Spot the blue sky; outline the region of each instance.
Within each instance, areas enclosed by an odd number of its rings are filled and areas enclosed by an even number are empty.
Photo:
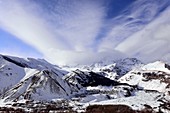
[[[0,29],[0,38],[1,42],[0,47],[0,52],[3,52],[0,54],[4,53],[3,54],[15,55],[23,57],[38,57],[36,58],[42,57],[42,54],[39,52],[37,50],[26,43],[25,43],[21,40],[20,40],[13,35],[8,32],[4,31],[5,30]]]
[[[161,59],[166,61],[170,59],[169,54],[170,49],[167,42],[170,38],[166,38],[170,35],[166,32],[169,31],[169,21],[170,15],[168,15],[169,11],[169,4],[170,0],[12,0],[0,0],[0,38],[1,42],[0,47],[0,52],[4,54],[15,55],[17,56],[28,57],[44,58],[53,63],[60,64],[76,63],[93,62],[103,59],[116,59],[126,57],[136,57],[145,61],[151,61]],[[160,51],[164,46],[168,46],[165,51]],[[150,56],[154,54],[154,57]]]

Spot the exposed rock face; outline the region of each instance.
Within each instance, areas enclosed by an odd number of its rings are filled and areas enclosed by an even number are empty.
[[[108,79],[110,78],[104,77],[105,76],[98,74],[100,73],[96,73],[91,71],[87,72],[89,71],[81,71],[78,69],[70,73],[65,76],[64,77],[65,80],[72,84],[78,84],[76,85],[84,87],[91,86],[100,86],[98,85],[107,86],[114,86],[121,85],[125,85],[129,86],[128,84],[124,83],[120,83],[114,80]]]

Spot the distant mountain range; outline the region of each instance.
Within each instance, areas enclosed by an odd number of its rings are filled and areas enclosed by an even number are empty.
[[[117,60],[102,61],[89,65],[65,66],[60,67],[56,65],[51,64],[46,61],[42,59],[37,59],[29,58],[25,59],[21,58],[3,55],[0,55],[0,111],[14,111],[19,110],[23,112],[48,112],[52,111],[69,112],[88,112],[90,106],[99,105],[108,106],[106,105],[116,106],[121,105],[129,107],[133,112],[142,112],[150,113],[157,112],[170,113],[170,66],[164,62],[158,61],[148,64],[144,64],[136,58],[129,58]],[[123,112],[123,108],[120,107],[119,110]]]

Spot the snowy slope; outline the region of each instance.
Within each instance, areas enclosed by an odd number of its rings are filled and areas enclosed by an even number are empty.
[[[78,104],[83,104],[83,106],[84,108],[90,105],[125,105],[129,106],[133,109],[136,110],[140,110],[145,109],[145,106],[150,106],[154,108],[154,110],[158,112],[159,108],[157,107],[161,104],[160,103],[156,101],[158,100],[154,98],[158,98],[156,97],[159,96],[159,93],[151,94],[153,93],[147,93],[140,91],[141,92],[137,92],[135,96],[128,97],[124,97],[112,99],[109,99],[105,96],[107,95],[95,95],[92,97],[92,96],[87,98],[87,97],[82,99],[81,103]],[[90,102],[89,103],[85,103],[85,99],[86,100],[89,99],[90,99]],[[96,96],[97,96],[99,97],[97,98]]]
[[[36,71],[32,70],[30,75],[28,74],[17,84],[3,95],[5,101],[10,100],[14,101],[18,101],[22,99],[32,100],[36,100],[36,101],[40,100],[40,101],[44,100],[46,101],[51,100],[57,98],[66,98],[75,92],[75,89],[71,88],[71,85],[66,82],[67,81],[62,80],[62,79],[60,76],[56,75],[56,73],[48,71],[49,70],[38,71],[37,69]]]
[[[1,56],[0,57],[0,84],[1,82],[0,89],[0,95],[2,94],[9,89],[14,85],[18,83],[24,76],[26,73],[24,69],[24,68],[21,67],[7,61]]]
[[[119,79],[117,80],[123,83],[126,83],[130,85],[135,85],[138,87],[134,87],[120,86],[105,87],[103,86],[91,87],[87,87],[87,90],[93,92],[98,92],[97,94],[93,94],[93,93],[84,97],[79,100],[81,101],[76,101],[76,107],[74,104],[74,108],[80,112],[86,109],[87,106],[92,105],[126,105],[130,107],[135,110],[146,110],[150,109],[154,112],[158,112],[169,113],[170,111],[170,106],[169,108],[170,100],[170,70],[169,65],[165,63],[160,61],[156,61],[156,62],[151,63],[134,69],[129,72],[123,76]],[[81,110],[79,106],[83,106],[81,108]]]
[[[137,85],[147,90],[155,90],[161,92],[165,92],[169,90],[170,92],[170,70],[169,65],[160,61],[156,61],[156,62],[148,64],[138,69],[130,71],[130,72],[119,79],[120,83],[121,82],[127,83],[133,85]]]
[[[0,81],[1,85],[0,87],[1,95],[0,95],[2,100],[3,99],[6,101],[16,101],[24,99],[39,100],[49,100],[57,98],[65,98],[70,96],[74,94],[74,92],[79,92],[76,86],[74,86],[62,79],[63,76],[69,72],[63,70],[57,66],[49,63],[44,60],[38,60],[30,58],[28,59],[24,59],[15,57],[0,55]]]
[[[64,75],[69,72],[66,71],[61,69],[59,66],[55,65],[52,64],[43,59],[39,59],[29,58],[25,59],[11,56],[6,56],[2,55],[3,59],[5,59],[5,60],[17,65],[24,68],[28,68],[42,70],[47,69],[55,71],[55,70],[59,70],[61,71],[56,71],[56,73],[58,73],[60,75]]]

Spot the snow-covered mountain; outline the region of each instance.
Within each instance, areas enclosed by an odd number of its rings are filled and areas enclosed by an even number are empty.
[[[61,69],[57,66],[51,64],[43,60],[30,59],[24,59],[13,57],[5,56],[1,55],[0,58],[0,67],[1,65],[0,72],[0,81],[1,85],[0,88],[1,94],[1,98],[5,100],[5,101],[9,100],[10,101],[17,101],[23,99],[44,100],[48,100],[56,98],[62,98],[70,95],[74,93],[74,92],[78,92],[78,89],[70,84],[61,78],[68,72],[67,72]]]
[[[77,69],[85,71],[91,71],[96,72],[102,74],[103,72],[103,75],[109,78],[115,80],[113,79],[117,79],[124,75],[133,69],[140,67],[143,65],[144,65],[141,61],[135,58],[124,58],[126,59],[114,60],[107,60],[94,63],[90,65],[84,65],[68,66],[63,66],[64,69],[69,70],[75,70]]]
[[[146,90],[155,90],[161,92],[163,92],[170,91],[170,67],[169,65],[165,63],[160,61],[155,61],[157,62],[150,63],[141,67],[141,68],[134,70],[130,71],[130,72],[119,79],[119,81],[133,85],[137,85],[145,89]]]
[[[15,85],[9,90],[5,93],[3,94],[3,98],[6,102],[7,100],[18,101],[24,99],[30,100],[34,100],[38,101],[38,100],[42,101],[43,100],[47,101],[56,98],[66,98],[72,94],[73,94],[74,91],[78,91],[78,89],[73,89],[70,84],[69,84],[65,81],[59,76],[54,72],[48,70],[45,70],[41,71],[35,71],[31,73],[31,74],[24,77],[20,82]]]
[[[135,112],[141,112],[144,110],[149,113],[154,112],[159,112],[170,113],[170,66],[162,61],[158,61],[148,64],[144,64],[140,61],[134,58],[129,58],[117,60],[107,61],[98,62],[91,65],[86,65],[82,66],[80,65],[72,67],[61,67],[51,64],[44,60],[30,58],[26,59],[15,57],[0,55],[0,111],[4,111],[13,109],[13,111],[18,110],[22,110],[26,111],[37,112],[37,110],[41,112],[50,112],[50,110],[56,111],[75,112],[85,112],[91,109],[89,105],[93,106],[98,105],[103,105],[105,106],[110,105],[113,107],[119,106],[117,109],[122,110],[120,106],[127,106]]]

